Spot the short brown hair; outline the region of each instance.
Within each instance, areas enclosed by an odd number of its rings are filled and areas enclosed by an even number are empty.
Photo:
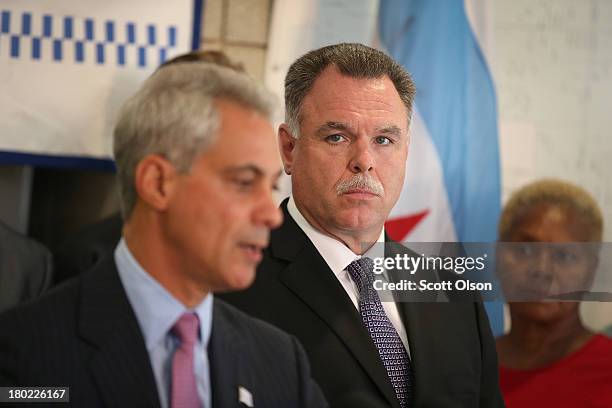
[[[294,134],[297,137],[301,120],[300,111],[304,98],[312,88],[315,81],[326,67],[333,65],[344,75],[356,78],[380,78],[386,76],[391,80],[407,110],[409,121],[412,111],[412,107],[415,94],[415,86],[408,71],[382,51],[357,43],[341,43],[328,46],[311,51],[296,60],[290,67],[285,79],[285,112],[286,121]]]

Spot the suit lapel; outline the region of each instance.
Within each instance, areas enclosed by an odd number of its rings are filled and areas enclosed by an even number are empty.
[[[399,408],[399,404],[385,368],[380,359],[379,354],[361,320],[359,313],[341,285],[312,243],[287,212],[285,200],[282,205],[285,217],[285,223],[273,234],[270,246],[273,255],[290,262],[288,266],[279,276],[281,282],[316,313],[342,341],[389,402],[395,407]]]
[[[440,347],[448,347],[440,344],[453,337],[453,330],[448,327],[448,320],[440,317],[446,305],[442,303],[408,302],[398,303],[399,313],[406,329],[411,352],[411,362],[415,383],[415,406],[419,406],[426,401],[436,400],[437,387],[432,387],[432,383],[437,383],[441,377],[450,377],[443,374],[448,372],[448,360],[440,355]]]
[[[212,330],[210,338],[210,344],[208,348],[208,358],[210,362],[210,371],[212,395],[212,407],[238,407],[238,386],[243,384],[238,383],[238,354],[239,347],[236,343],[239,339],[228,322],[224,319],[222,314],[217,306],[218,303],[216,299],[213,308],[213,319]]]
[[[79,332],[82,338],[97,348],[91,359],[91,372],[107,406],[141,406],[160,407],[155,380],[143,337],[135,316],[120,281],[112,256],[109,256],[95,268],[84,275],[81,282],[81,304],[79,320]]]

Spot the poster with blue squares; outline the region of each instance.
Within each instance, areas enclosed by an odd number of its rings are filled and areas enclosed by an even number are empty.
[[[108,0],[103,2],[94,0],[51,0],[41,1],[3,0],[0,4],[0,154],[0,164],[15,163],[16,157],[26,165],[31,158],[43,156],[69,160],[76,158],[107,160],[111,158],[113,129],[119,107],[160,64],[176,55],[187,52],[199,45],[200,25],[203,0]]]

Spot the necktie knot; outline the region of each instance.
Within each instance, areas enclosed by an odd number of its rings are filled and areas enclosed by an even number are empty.
[[[352,279],[356,284],[362,297],[373,290],[374,274],[374,263],[372,259],[367,257],[362,257],[350,263],[346,268]]]
[[[199,325],[199,321],[198,316],[194,313],[188,312],[184,312],[181,316],[176,322],[172,328],[172,332],[177,336],[181,343],[181,345],[194,345],[198,337]]]

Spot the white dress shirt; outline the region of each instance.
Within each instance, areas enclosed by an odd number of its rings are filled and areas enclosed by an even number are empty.
[[[358,311],[359,309],[359,291],[357,286],[346,269],[350,263],[362,256],[354,253],[343,243],[316,230],[303,216],[298,209],[292,196],[288,200],[287,208],[290,215],[297,224],[307,236],[316,248],[344,289]],[[395,328],[401,340],[409,355],[410,352],[406,330],[401,320],[397,306],[395,302],[387,301],[389,302],[382,302],[383,307],[387,316]],[[378,245],[374,245],[362,255],[370,258],[383,257],[384,253],[383,249],[385,240],[384,228],[383,228],[377,241]],[[387,279],[386,273],[382,273],[382,278]]]

